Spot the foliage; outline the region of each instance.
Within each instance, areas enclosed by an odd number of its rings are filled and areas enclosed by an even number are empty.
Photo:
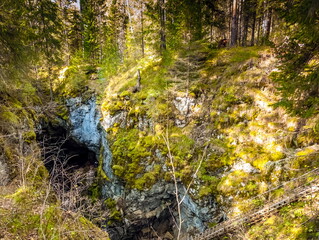
[[[318,112],[318,76],[319,72],[318,63],[318,41],[319,37],[318,32],[318,16],[319,6],[317,1],[308,0],[304,1],[295,0],[282,4],[278,10],[286,21],[289,27],[289,35],[286,39],[277,49],[281,63],[279,70],[273,74],[273,78],[279,85],[279,89],[282,95],[282,100],[275,106],[283,106],[291,112],[291,113],[306,117],[310,117]]]
[[[13,194],[5,195],[1,194],[0,201],[2,204],[6,203],[6,208],[1,205],[0,212],[0,219],[2,223],[0,227],[3,237],[8,238],[19,238],[27,239],[35,236],[39,239],[75,239],[108,239],[107,234],[99,229],[89,221],[77,214],[64,211],[51,199],[46,200],[45,195],[45,191],[30,187],[17,189]]]

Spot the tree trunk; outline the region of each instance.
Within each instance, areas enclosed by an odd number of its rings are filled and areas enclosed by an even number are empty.
[[[242,12],[242,31],[241,42],[242,46],[247,46],[247,44],[248,28],[250,17],[250,11],[249,7],[251,6],[247,5],[250,3],[246,0],[243,2],[242,9],[243,9]]]
[[[161,40],[160,46],[160,50],[162,51],[166,50],[166,29],[165,23],[166,19],[165,4],[165,0],[158,0],[159,5],[160,17],[160,42]]]
[[[263,32],[262,39],[262,44],[267,44],[265,43],[269,42],[269,39],[271,27],[272,9],[269,7],[268,2],[267,0],[265,1],[264,2],[265,11],[264,16],[262,27]]]
[[[233,0],[232,14],[231,29],[231,37],[230,46],[235,46],[237,44],[238,34],[238,15],[237,10],[238,4],[238,0]]]
[[[252,31],[251,40],[251,44],[249,45],[254,46],[255,40],[255,33],[256,19],[256,10],[254,10],[253,15]]]
[[[259,16],[258,23],[257,27],[258,25],[257,38],[257,44],[260,44],[260,37],[261,23],[261,19]]]
[[[143,2],[141,2],[141,44],[142,56],[143,58],[145,54],[145,50],[144,35],[144,15],[143,17],[144,12],[142,11],[144,11],[143,6]]]
[[[242,41],[243,21],[243,0],[237,0],[238,2],[238,4],[237,9],[238,7],[237,13],[238,11],[237,16],[238,20],[236,21],[238,21],[237,25],[238,27],[237,40],[237,44],[240,45],[242,44],[241,39]]]

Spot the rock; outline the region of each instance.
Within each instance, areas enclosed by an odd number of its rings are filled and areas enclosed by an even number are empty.
[[[119,198],[123,193],[123,187],[121,183],[117,180],[113,173],[112,168],[112,155],[110,150],[108,144],[106,137],[106,133],[102,126],[100,122],[101,114],[97,106],[95,98],[92,98],[85,102],[82,102],[82,98],[78,97],[76,98],[72,98],[67,100],[67,106],[69,109],[69,121],[70,134],[73,139],[78,142],[84,145],[95,153],[97,159],[103,158],[103,169],[110,181],[105,184],[102,189],[102,194],[107,198],[111,197],[115,199]],[[123,117],[122,115],[118,115],[116,118],[111,121],[112,122],[119,118]]]
[[[0,154],[0,186],[4,186],[8,184],[9,180],[9,176],[8,167],[4,160],[2,156]]]
[[[125,125],[127,114],[125,111],[122,111],[112,116],[111,114],[107,113],[104,116],[103,114],[103,119],[102,123],[101,123],[103,127],[106,131],[110,128],[116,123],[118,123],[120,127],[125,127]]]
[[[72,98],[67,101],[67,105],[70,113],[70,135],[77,141],[83,144],[96,153],[97,159],[103,159],[103,169],[109,179],[102,187],[102,194],[104,198],[111,198],[119,201],[118,207],[123,214],[123,225],[107,229],[116,240],[120,235],[122,239],[130,239],[139,234],[143,234],[142,229],[146,229],[153,225],[155,231],[163,236],[168,233],[172,235],[166,238],[170,240],[176,226],[173,219],[177,217],[176,204],[175,185],[164,181],[157,182],[149,189],[142,191],[134,189],[125,189],[120,180],[113,174],[112,167],[112,155],[108,144],[106,131],[116,123],[126,126],[126,112],[123,111],[113,116],[107,114],[100,123],[100,113],[94,98],[93,98],[82,104],[82,98]],[[206,222],[209,222],[215,210],[213,207],[209,209],[194,202],[190,196],[186,194],[181,205],[181,212],[183,221],[182,226],[182,232],[198,232],[203,231],[206,227]],[[187,109],[194,104],[191,99],[179,98],[176,105],[181,113],[186,114]],[[139,118],[137,127],[141,129],[152,128],[152,124],[148,118]],[[180,199],[185,195],[185,187],[180,183],[178,184]],[[160,159],[164,157],[158,149],[155,154]],[[148,169],[147,170],[151,169],[152,163]]]
[[[235,171],[240,170],[247,173],[256,173],[261,172],[258,169],[254,168],[251,164],[244,161],[240,161],[238,162],[237,162],[233,165],[231,170],[230,170],[231,172]]]
[[[175,186],[171,183],[163,182],[165,181],[154,184],[152,188],[144,191],[140,191],[133,189],[126,191],[125,197],[123,194],[123,196],[125,203],[124,216],[127,220],[124,222],[133,223],[126,227],[134,232],[133,227],[135,227],[136,233],[149,225],[158,226],[157,231],[165,233],[171,231],[171,235],[176,227],[174,224],[172,213],[177,218],[176,205]],[[212,217],[212,211],[207,208],[203,208],[193,201],[187,193],[181,205],[181,212],[183,221],[182,228],[183,232],[198,232],[203,231],[206,227],[204,223],[209,221]],[[179,185],[180,200],[184,195],[186,190],[182,184]],[[162,225],[161,221],[167,222],[163,223],[166,227]],[[139,231],[138,228],[142,228]]]
[[[97,109],[95,99],[92,98],[85,103],[81,103],[82,99],[79,97],[75,98],[67,99],[67,105],[69,109],[70,113],[69,117],[70,121],[71,129],[70,133],[73,138],[81,143],[86,145],[89,149],[95,152],[99,152],[100,146],[100,142],[101,136],[99,127],[100,117],[101,117],[100,113]]]
[[[187,97],[176,97],[174,101],[173,102],[175,106],[179,111],[182,115],[188,115],[191,109],[191,108],[195,106],[195,102],[194,99]]]

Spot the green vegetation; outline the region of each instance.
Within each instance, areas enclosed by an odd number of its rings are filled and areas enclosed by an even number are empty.
[[[21,187],[12,194],[1,194],[0,199],[1,209],[0,207],[1,222],[0,231],[7,239],[14,238],[17,236],[22,239],[30,239],[35,236],[39,239],[104,239],[108,239],[107,234],[99,229],[89,221],[78,214],[63,211],[57,203],[55,199],[51,197],[47,199],[45,191],[38,188],[26,187]]]
[[[167,83],[164,88],[160,88],[161,94],[149,96],[148,93],[156,91],[152,81],[143,81],[140,92],[134,93],[124,87],[113,88],[112,92],[107,92],[102,101],[102,110],[105,115],[116,116],[120,114],[122,118],[108,129],[113,159],[113,170],[130,188],[147,189],[161,178],[171,183],[172,177],[167,146],[163,140],[167,128],[172,155],[176,169],[175,175],[186,184],[190,182],[203,153],[203,145],[199,146],[197,142],[200,135],[204,137],[204,144],[209,146],[198,173],[199,184],[193,184],[192,189],[196,192],[193,198],[204,198],[214,195],[221,204],[233,210],[233,216],[263,206],[265,197],[249,200],[257,195],[262,194],[281,183],[298,176],[318,166],[318,162],[314,160],[317,155],[317,149],[310,147],[289,154],[288,148],[296,148],[295,141],[299,141],[298,146],[305,147],[319,142],[312,137],[316,127],[316,118],[307,120],[307,133],[302,132],[296,136],[295,131],[299,118],[289,116],[283,109],[272,107],[278,99],[276,91],[266,73],[275,66],[276,61],[272,56],[271,49],[266,47],[240,48],[210,50],[203,47],[201,51],[206,51],[208,57],[202,65],[197,76],[191,77],[189,88],[194,94],[188,96],[198,101],[191,107],[186,126],[176,127],[176,119],[185,120],[185,116],[176,107],[175,98],[186,95],[177,87],[186,87],[182,81],[171,81],[171,74],[180,71],[180,62],[184,60],[182,51],[167,67],[162,65],[159,72],[155,70],[149,75],[154,76],[161,73],[162,81]],[[117,82],[125,86],[128,81],[134,83],[134,79],[127,80],[129,70],[118,73],[115,77],[110,79],[109,86],[115,86]],[[254,171],[237,170],[219,175],[220,169],[229,169],[239,162],[250,164]],[[296,186],[288,186],[285,190],[281,188],[273,192],[269,198],[274,201]],[[290,228],[292,236],[307,236],[307,229],[302,227],[298,231]],[[204,92],[209,101],[198,100]],[[255,234],[253,228],[249,233],[252,239],[257,239]],[[306,135],[312,140],[308,143],[297,138],[305,139]],[[279,221],[286,222],[285,216],[278,216]],[[205,124],[206,128],[197,128]],[[263,61],[269,61],[266,66]],[[215,98],[209,98],[211,93]],[[263,228],[267,227],[266,222]],[[301,216],[306,219],[306,215]]]
[[[268,218],[265,222],[261,224],[257,224],[248,231],[247,236],[250,239],[291,239],[310,239],[318,237],[318,229],[316,225],[318,220],[312,217],[318,212],[310,201],[300,202],[294,203],[282,208],[279,213]]]
[[[0,187],[0,239],[107,239],[106,235],[81,215],[60,209],[63,204],[56,200],[58,193],[49,188],[49,176],[36,141],[40,121],[57,118],[68,121],[69,110],[63,105],[68,98],[81,97],[83,101],[95,95],[101,105],[102,120],[112,125],[107,130],[113,157],[112,167],[116,176],[122,180],[127,188],[142,190],[150,189],[157,181],[173,182],[175,176],[177,181],[191,186],[190,193],[194,199],[216,199],[219,205],[233,216],[261,206],[268,200],[276,200],[297,186],[288,181],[319,166],[317,159],[319,150],[318,85],[318,40],[318,1],[310,0],[281,1],[277,0],[217,1],[183,0],[131,1],[82,0],[76,6],[75,1],[29,0],[6,0],[1,2],[0,23],[0,162],[6,169],[2,177],[10,184]],[[306,239],[318,237],[318,209],[307,199],[281,209],[279,213],[248,229],[245,236],[249,239]],[[101,196],[101,184],[110,180],[103,170],[103,159],[100,157],[92,187],[86,189],[93,203],[99,203]],[[100,207],[106,207],[110,214],[109,218],[100,220],[110,225],[121,222],[123,217],[114,199],[107,199]],[[308,183],[317,177],[312,176],[301,182]],[[277,188],[267,196],[267,191],[273,188]]]

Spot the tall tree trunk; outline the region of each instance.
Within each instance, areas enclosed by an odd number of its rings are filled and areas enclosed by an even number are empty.
[[[242,31],[243,27],[242,22],[243,24],[243,0],[238,0],[238,5],[237,9],[238,8],[237,12],[238,24],[237,22],[238,26],[237,41],[238,46],[239,45],[241,45],[242,35]]]
[[[232,1],[234,0],[229,0],[228,3],[229,14],[227,15],[229,16],[228,23],[228,30],[227,35],[229,36],[227,36],[229,40],[231,37],[231,32],[232,16]]]
[[[50,100],[52,103],[54,98],[53,93],[53,83],[52,74],[51,65],[49,65],[48,70],[49,85],[50,95]]]
[[[160,17],[160,42],[161,40],[160,47],[161,51],[166,50],[166,27],[165,23],[166,19],[165,4],[165,0],[158,0],[159,5]]]
[[[258,26],[257,30],[258,28],[257,35],[257,44],[261,45],[260,44],[260,39],[261,25],[262,20],[260,16],[258,20],[258,23],[257,28]]]
[[[143,3],[141,0],[141,44],[142,56],[143,58],[145,54],[145,50],[144,35],[144,15],[143,17],[144,13]]]
[[[244,0],[242,7],[242,31],[241,42],[242,46],[246,46],[247,44],[248,28],[250,15],[249,2],[246,0]]]
[[[271,27],[272,10],[269,6],[269,4],[267,0],[264,1],[264,6],[265,10],[263,22],[262,27],[263,32],[262,39],[262,44],[266,44],[269,40],[270,33]]]
[[[256,19],[256,9],[254,9],[253,16],[252,30],[251,37],[251,41],[250,45],[253,46],[254,46],[255,40],[255,35]]]
[[[238,34],[238,4],[238,0],[233,0],[232,13],[231,30],[231,37],[230,46],[235,46],[237,44]]]

